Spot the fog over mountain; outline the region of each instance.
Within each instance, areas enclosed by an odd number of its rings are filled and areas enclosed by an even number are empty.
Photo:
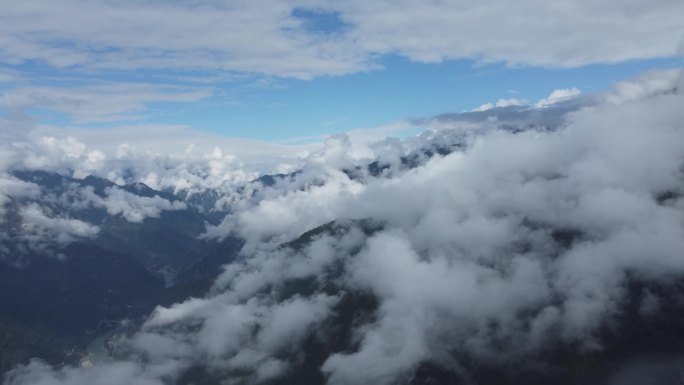
[[[684,145],[684,75],[680,70],[653,71],[615,85],[610,93],[560,96],[539,103],[506,105],[415,120],[424,130],[415,136],[360,145],[343,134],[330,137],[323,145],[275,153],[260,163],[223,153],[219,147],[209,152],[192,149],[175,155],[161,155],[127,145],[105,148],[70,137],[49,136],[39,131],[7,134],[0,157],[0,276],[2,280],[0,327],[6,329],[2,358],[5,385],[281,384],[637,384],[665,384],[681,382],[684,362]]]

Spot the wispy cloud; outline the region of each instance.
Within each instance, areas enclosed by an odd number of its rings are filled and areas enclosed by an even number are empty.
[[[134,83],[107,83],[97,82],[100,84],[90,84],[77,86],[71,85],[62,87],[46,86],[21,86],[6,90],[0,99],[0,108],[11,109],[27,109],[36,108],[49,110],[67,114],[76,123],[87,123],[121,121],[139,119],[144,115],[149,104],[161,102],[187,102],[198,101],[212,95],[214,91],[210,88],[197,88]]]

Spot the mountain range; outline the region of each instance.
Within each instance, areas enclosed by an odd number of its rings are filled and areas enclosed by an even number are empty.
[[[387,139],[357,152],[345,135],[331,136],[321,151],[255,175],[244,172],[238,182],[221,162],[233,162],[222,157],[184,158],[115,158],[93,167],[88,151],[57,153],[55,164],[27,162],[20,155],[0,173],[0,360],[6,385],[317,384],[344,385],[369,384],[680,384],[684,366],[684,117],[681,73],[656,72],[618,87],[614,93],[541,106],[512,106],[440,116],[422,122],[435,127],[409,139]]]

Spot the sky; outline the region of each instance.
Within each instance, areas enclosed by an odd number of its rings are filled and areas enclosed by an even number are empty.
[[[122,358],[85,367],[53,367],[37,359],[8,372],[6,385],[159,385],[181,379],[186,370],[200,366],[237,383],[268,383],[300,365],[310,337],[336,342],[339,310],[347,293],[367,293],[378,303],[349,327],[348,349],[329,351],[316,369],[329,385],[402,384],[425,363],[443,365],[468,382],[468,368],[513,367],[527,363],[537,371],[569,351],[591,360],[602,349],[622,346],[611,332],[628,325],[654,325],[681,310],[681,304],[658,294],[672,288],[672,298],[681,298],[679,284],[684,276],[684,133],[684,2],[680,0],[419,0],[184,0],[0,0],[0,225],[5,209],[21,221],[19,234],[0,232],[0,241],[13,241],[33,256],[32,244],[46,250],[98,237],[101,224],[77,220],[79,210],[98,209],[132,223],[160,216],[163,211],[206,210],[223,218],[206,226],[201,237],[209,241],[235,237],[246,241],[234,262],[226,266],[206,296],[155,309],[140,327],[116,341]],[[79,179],[97,175],[120,186],[139,182],[180,199],[139,197],[114,185],[99,193],[70,182],[63,197],[48,193],[39,184],[20,179],[18,170],[43,170]],[[292,245],[301,235],[326,225],[301,247]],[[271,185],[259,181],[266,174],[285,174]],[[294,294],[290,288],[311,281],[313,286]]]
[[[48,2],[29,0],[3,3],[0,14],[0,118],[4,118],[6,128],[29,120],[32,125],[97,130],[149,125],[181,127],[238,138],[287,143],[318,141],[333,133],[384,126],[404,120],[470,110],[506,99],[515,104],[533,104],[559,89],[576,89],[585,94],[605,91],[613,83],[649,70],[681,67],[684,48],[683,4],[678,1],[610,1],[597,4],[591,1],[556,2],[552,4],[531,0],[485,4],[468,1],[279,1],[124,1],[120,2],[65,0]],[[400,136],[417,132],[420,127],[403,127],[381,133]]]

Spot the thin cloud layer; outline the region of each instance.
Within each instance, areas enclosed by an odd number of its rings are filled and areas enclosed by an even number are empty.
[[[4,93],[0,99],[0,108],[14,110],[34,108],[42,108],[68,114],[76,124],[109,122],[135,119],[145,109],[147,104],[154,102],[158,103],[167,102],[193,102],[211,96],[213,92],[210,88],[198,88],[163,86],[140,83],[108,83],[104,82],[99,84],[91,84],[72,87],[22,86],[10,89]]]
[[[541,109],[563,114],[552,126],[540,126],[539,116],[517,106],[494,108],[478,123],[470,112],[464,114],[475,129],[459,128],[432,130],[403,142],[389,140],[371,147],[383,163],[356,169],[345,137],[332,137],[325,147],[308,158],[300,172],[279,177],[274,183],[249,184],[225,202],[231,213],[206,236],[236,235],[246,240],[241,259],[225,267],[208,295],[166,307],[158,307],[139,331],[118,341],[118,360],[84,369],[55,369],[37,362],[13,370],[5,380],[8,385],[40,384],[45,385],[93,383],[106,373],[110,384],[127,383],[154,384],[179,378],[184,371],[199,365],[215,378],[252,383],[266,382],[296,372],[315,343],[322,343],[325,359],[317,368],[329,385],[409,383],[419,365],[431,363],[466,379],[473,364],[524,366],[530,357],[543,365],[545,352],[568,346],[581,354],[606,349],[602,329],[620,324],[633,282],[667,286],[684,275],[684,203],[683,199],[684,109],[683,79],[680,71],[654,72],[615,87],[615,91],[569,107],[560,102]],[[642,322],[658,315],[660,298],[647,291],[636,299]],[[514,107],[521,117],[498,127],[487,116],[512,113]]]
[[[224,4],[196,2],[190,4],[149,2],[95,3],[67,0],[49,7],[39,2],[24,2],[20,4],[8,4],[3,7],[2,28],[3,58],[10,63],[38,60],[57,67],[83,67],[99,70],[125,70],[151,68],[194,70],[227,70],[304,78],[326,74],[344,74],[367,68],[363,56],[346,42],[309,36],[302,28],[301,21],[291,15],[296,5],[288,2],[257,1],[240,4]]]
[[[484,61],[502,61],[512,64],[544,65],[565,67],[600,62],[612,63],[642,57],[681,55],[680,43],[684,32],[676,18],[683,13],[682,5],[667,0],[647,3],[604,2],[600,4],[588,1],[560,2],[552,3],[535,1],[486,3],[437,1],[427,3],[410,1],[379,2],[349,1],[338,7],[344,19],[356,26],[352,33],[366,49],[378,52],[398,52],[414,60],[432,62],[452,58],[478,58]],[[665,29],[674,33],[667,40],[660,40]]]
[[[220,4],[211,2],[171,3],[125,1],[114,4],[103,1],[85,3],[77,0],[61,0],[46,7],[43,2],[25,1],[5,4],[0,17],[2,60],[13,65],[36,60],[57,67],[97,70],[164,69],[191,70],[223,70],[300,78],[346,74],[376,68],[375,56],[395,53],[419,62],[434,62],[450,59],[470,59],[528,65],[563,67],[680,55],[684,33],[680,20],[684,8],[680,2],[665,0],[629,3],[580,1],[552,3],[531,0],[513,3],[503,1],[485,4],[471,2],[361,1],[350,0],[341,2],[260,0],[239,4]]]

